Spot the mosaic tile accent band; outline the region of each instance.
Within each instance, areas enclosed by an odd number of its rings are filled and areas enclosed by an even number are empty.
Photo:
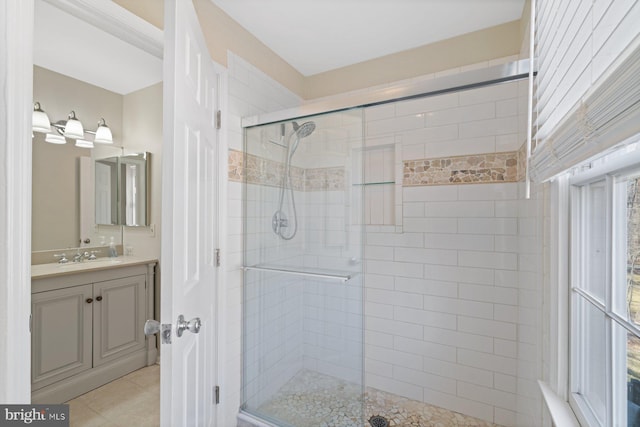
[[[244,168],[244,157],[242,151],[229,150],[228,159],[228,177],[230,181],[242,182],[246,173],[248,183],[272,186],[281,186],[285,169],[285,165],[281,162],[263,158],[251,154],[247,155],[247,164]],[[305,191],[344,190],[346,174],[344,167],[311,168],[306,170],[295,166],[291,168],[293,189],[297,191]]]
[[[272,186],[281,186],[285,167],[284,163],[272,160],[249,154],[247,156],[247,163],[245,168],[243,151],[229,150],[228,157],[228,177],[230,181],[234,181],[243,182],[246,173],[248,183]],[[297,191],[304,191],[305,187],[305,170],[297,167],[291,167],[292,187]]]
[[[519,182],[525,180],[526,157],[524,144],[518,151],[427,159],[409,160],[403,162],[403,186],[497,183],[504,182]],[[284,171],[284,163],[247,154],[247,164],[245,169],[243,152],[229,149],[228,160],[228,177],[230,181],[242,182],[246,173],[248,183],[272,186],[281,186]],[[342,167],[335,167],[304,169],[292,166],[292,184],[295,190],[302,191],[344,190],[346,186],[346,170]]]
[[[518,171],[517,182],[521,182],[525,181],[526,177],[527,160],[526,159],[526,143],[521,145],[521,147],[518,151]]]
[[[495,153],[430,159],[424,159],[404,161],[403,186],[413,186],[459,184],[493,183],[504,182],[518,182],[519,151],[512,152]]]

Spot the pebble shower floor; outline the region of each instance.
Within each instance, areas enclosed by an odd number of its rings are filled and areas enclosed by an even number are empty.
[[[258,412],[283,421],[295,427],[363,427],[360,418],[361,405],[360,394],[360,386],[309,370],[303,370],[282,387],[276,395],[260,407]],[[389,420],[389,427],[499,427],[498,425],[438,407],[409,399],[367,387],[365,394],[365,426],[370,425],[367,421],[373,416],[382,416]]]

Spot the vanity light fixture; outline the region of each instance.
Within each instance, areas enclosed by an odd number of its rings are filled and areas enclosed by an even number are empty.
[[[46,142],[54,144],[66,144],[66,140],[64,136],[58,134],[52,133],[47,133],[45,139]]]
[[[84,139],[84,131],[82,123],[77,119],[74,111],[73,110],[68,114],[68,119],[64,127],[64,136],[69,138],[76,139]]]
[[[47,114],[41,108],[39,102],[35,102],[33,111],[32,116],[32,131],[35,132],[48,133],[51,129],[49,118]]]
[[[113,140],[111,131],[109,127],[108,127],[104,118],[101,118],[98,123],[98,127],[95,134],[94,142],[104,144],[113,144]]]
[[[76,139],[76,146],[86,148],[94,148],[94,143],[107,144],[113,144],[113,138],[112,133],[104,118],[100,119],[96,131],[85,130],[73,110],[69,114],[67,120],[60,120],[54,123],[50,122],[48,115],[42,110],[39,102],[35,102],[34,107],[32,121],[32,132],[39,132],[47,134],[45,141],[50,143],[59,144],[66,144],[66,138]],[[85,139],[85,133],[90,134],[95,136],[93,142]],[[58,134],[51,133],[51,127],[55,128]]]
[[[77,139],[75,145],[75,146],[83,148],[94,148],[94,143],[90,141],[81,139]]]

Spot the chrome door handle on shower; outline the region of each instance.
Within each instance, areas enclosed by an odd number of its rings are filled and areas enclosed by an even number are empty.
[[[176,334],[179,337],[181,337],[184,331],[187,330],[195,334],[199,333],[202,323],[199,317],[195,317],[189,321],[185,321],[184,315],[179,315],[177,323]]]

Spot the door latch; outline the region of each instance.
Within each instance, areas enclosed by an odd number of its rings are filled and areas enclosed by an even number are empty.
[[[153,335],[160,332],[161,334],[161,344],[171,344],[171,334],[172,324],[161,324],[158,321],[149,319],[145,323],[144,328],[144,332],[146,336]]]

